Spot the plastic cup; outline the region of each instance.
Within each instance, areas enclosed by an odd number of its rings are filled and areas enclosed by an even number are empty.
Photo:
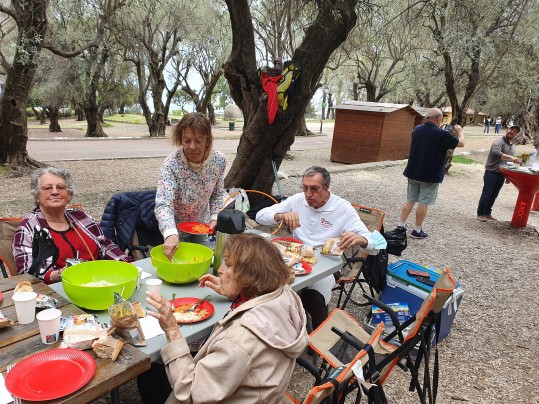
[[[18,292],[12,296],[13,302],[14,300],[17,317],[19,324],[28,324],[33,322],[35,318],[35,314],[36,302],[37,293],[33,292]]]
[[[150,278],[152,279],[148,279],[145,281],[146,287],[147,292],[151,292],[153,293],[160,294],[161,287],[162,283],[161,279]]]
[[[47,309],[40,312],[36,315],[38,322],[42,343],[46,344],[52,344],[58,341],[59,337],[61,310],[57,309]]]

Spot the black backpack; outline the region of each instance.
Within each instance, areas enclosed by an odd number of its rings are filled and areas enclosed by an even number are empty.
[[[377,255],[368,255],[365,261],[363,269],[363,275],[365,279],[368,283],[376,292],[380,293],[386,284],[386,278],[388,263],[388,251],[384,249],[379,251]]]
[[[383,233],[386,240],[388,244],[387,247],[387,253],[397,256],[400,256],[402,252],[407,246],[407,232],[405,227],[401,227],[399,226],[393,230],[389,231]]]

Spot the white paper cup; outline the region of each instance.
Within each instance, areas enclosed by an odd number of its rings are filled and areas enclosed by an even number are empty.
[[[146,287],[146,291],[158,294],[160,294],[160,293],[162,281],[161,279],[150,278],[152,279],[148,279],[145,281]]]
[[[36,315],[38,322],[42,343],[46,344],[52,344],[58,341],[59,337],[61,310],[55,309],[47,309],[40,312]]]
[[[36,302],[37,293],[33,292],[18,292],[12,296],[13,302],[14,300],[17,317],[19,324],[28,324],[33,322],[35,318],[35,314]]]
[[[141,267],[137,267],[138,271],[138,275],[136,289],[138,290],[140,288],[142,279],[142,275],[143,269]]]

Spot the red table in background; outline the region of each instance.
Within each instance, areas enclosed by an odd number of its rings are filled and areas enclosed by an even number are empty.
[[[511,223],[512,226],[517,227],[526,227],[532,205],[536,211],[539,207],[539,195],[534,203],[534,195],[539,192],[539,174],[536,174],[529,171],[524,171],[516,169],[509,169],[500,167],[500,170],[510,182],[514,184],[519,191],[519,193],[514,212]]]

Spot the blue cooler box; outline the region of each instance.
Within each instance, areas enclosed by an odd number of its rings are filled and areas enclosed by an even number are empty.
[[[410,315],[414,315],[419,309],[424,300],[432,290],[432,286],[420,282],[414,277],[407,274],[407,270],[411,269],[428,272],[432,281],[436,281],[439,277],[439,273],[433,269],[429,269],[409,261],[401,260],[388,266],[387,283],[381,293],[380,300],[385,303],[405,302],[408,303]],[[462,300],[464,291],[460,287],[459,281],[453,295],[446,301],[441,314],[441,323],[439,340],[444,339],[449,333],[457,312],[458,307]]]

